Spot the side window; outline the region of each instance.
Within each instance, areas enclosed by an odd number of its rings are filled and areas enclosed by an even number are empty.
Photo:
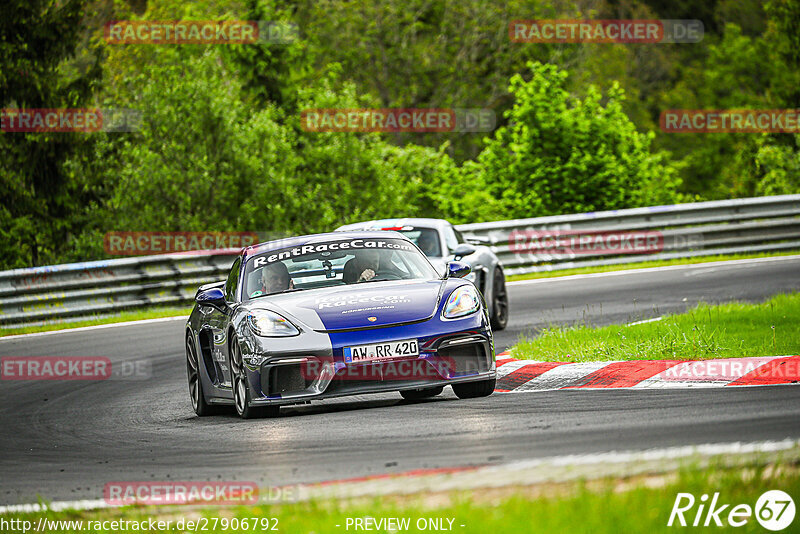
[[[458,246],[459,240],[455,233],[455,229],[451,226],[447,226],[444,231],[445,235],[445,240],[447,248],[452,252]]]
[[[453,230],[457,239],[458,244],[468,243],[467,242],[463,236],[458,230],[453,227]]]
[[[225,296],[227,301],[231,302],[235,301],[236,290],[238,285],[239,273],[241,261],[241,255],[235,259],[225,285]]]

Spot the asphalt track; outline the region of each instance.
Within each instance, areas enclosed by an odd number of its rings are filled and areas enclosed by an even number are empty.
[[[37,495],[54,500],[100,499],[104,485],[110,481],[221,480],[253,481],[265,486],[338,479],[427,468],[489,464],[566,454],[582,454],[696,444],[800,438],[800,386],[780,386],[726,389],[569,391],[493,395],[484,399],[460,401],[448,390],[438,399],[410,403],[395,395],[352,397],[285,409],[278,419],[243,421],[230,414],[200,419],[191,412],[186,383],[181,320],[0,340],[0,356],[107,356],[113,363],[148,361],[153,377],[143,380],[0,382],[0,504],[35,502]],[[707,265],[509,285],[512,313],[508,329],[496,336],[498,352],[513,343],[521,333],[533,334],[546,325],[581,322],[604,324],[627,322],[683,310],[699,302],[761,301],[776,293],[800,290],[800,257],[794,259]]]

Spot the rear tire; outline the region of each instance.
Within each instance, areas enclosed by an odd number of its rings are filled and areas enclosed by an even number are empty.
[[[496,379],[492,377],[492,379],[480,381],[457,384],[452,385],[454,393],[461,399],[466,399],[484,397],[491,395],[495,388],[496,383]]]
[[[250,389],[243,366],[240,349],[237,341],[235,337],[231,339],[230,352],[230,367],[232,375],[232,386],[235,410],[242,419],[250,419],[268,417],[275,417],[279,414],[280,406],[262,406],[256,407],[251,404],[252,399]]]
[[[499,331],[505,329],[508,321],[509,310],[508,297],[505,282],[505,278],[501,267],[496,267],[493,275],[492,296],[492,308],[491,325],[493,329]]]
[[[188,380],[190,397],[193,409],[197,416],[203,417],[220,413],[220,407],[208,403],[205,398],[199,367],[200,366],[193,340],[191,336],[187,336],[186,341],[186,350],[187,376]]]
[[[422,389],[412,390],[399,391],[402,397],[407,400],[419,400],[432,397],[441,394],[444,388],[443,386]]]

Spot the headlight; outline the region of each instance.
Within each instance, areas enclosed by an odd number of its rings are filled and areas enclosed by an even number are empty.
[[[453,292],[448,299],[443,311],[443,317],[449,319],[461,317],[471,314],[477,311],[480,305],[480,301],[474,286],[469,285],[460,287]]]
[[[294,325],[285,318],[278,314],[267,310],[255,310],[250,312],[246,319],[249,326],[257,335],[264,337],[284,337],[298,335],[299,331]]]

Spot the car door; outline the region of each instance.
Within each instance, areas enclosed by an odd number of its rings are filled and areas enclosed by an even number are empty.
[[[237,303],[237,293],[241,261],[241,255],[234,262],[228,275],[223,289],[227,306],[224,310],[209,306],[202,312],[206,315],[205,320],[206,338],[210,346],[211,359],[214,369],[209,374],[215,386],[222,388],[232,388],[232,379],[228,356],[228,328],[233,306]]]

